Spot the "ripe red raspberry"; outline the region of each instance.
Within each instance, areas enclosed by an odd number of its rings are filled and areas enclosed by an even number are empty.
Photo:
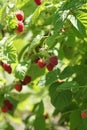
[[[31,82],[31,77],[27,75],[26,75],[23,81],[21,81],[23,85],[25,85]]]
[[[18,83],[14,85],[14,87],[19,93],[22,89],[22,84],[20,83]]]
[[[37,62],[38,66],[41,68],[45,67],[46,63],[41,59],[40,58]]]
[[[24,31],[24,24],[20,21],[18,21],[18,27],[16,31],[16,33],[20,33]]]
[[[5,105],[1,107],[2,112],[7,113],[5,112],[9,112],[8,111],[7,105],[6,107]]]
[[[37,5],[41,5],[42,4],[42,0],[34,0]]]
[[[24,13],[22,11],[18,11],[16,14],[16,18],[20,21],[24,21]]]
[[[12,71],[11,65],[10,67],[10,64],[5,63],[1,62],[3,63],[1,64],[5,71],[9,73],[10,75]]]
[[[47,71],[52,71],[54,66],[54,65],[50,63],[46,65],[46,68],[49,70]]]
[[[87,118],[87,113],[83,112],[81,112],[81,116],[83,120],[84,119]]]
[[[49,58],[49,62],[54,65],[54,66],[58,64],[58,60],[57,56],[52,56]]]

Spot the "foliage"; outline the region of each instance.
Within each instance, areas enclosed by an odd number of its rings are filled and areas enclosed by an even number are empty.
[[[81,113],[83,112],[87,113],[87,50],[87,0],[43,0],[39,5],[33,0],[0,0],[0,63],[0,110],[1,114],[0,119],[0,129],[6,130],[10,129],[11,130],[15,129],[14,124],[20,126],[24,124],[25,130],[56,130],[59,125],[64,127],[68,126],[70,130],[87,130],[87,116],[84,118],[82,118]],[[58,56],[58,64],[54,65],[51,72],[47,68],[51,56]],[[12,111],[1,110],[3,105],[4,107],[4,102],[6,99],[10,100],[14,107]],[[18,20],[15,14],[19,11],[23,11],[24,15],[24,20],[19,22],[23,24],[18,26]],[[22,85],[22,90],[19,92],[15,90],[14,86],[16,83]],[[36,59],[40,58],[46,65],[42,66],[42,68]],[[9,68],[3,64],[11,65],[12,70],[12,74],[9,73]],[[45,119],[44,113],[49,115]],[[29,76],[31,77],[31,81],[29,81]],[[57,121],[55,122],[56,117]],[[28,75],[26,79],[26,75]],[[26,82],[26,84],[23,83]]]

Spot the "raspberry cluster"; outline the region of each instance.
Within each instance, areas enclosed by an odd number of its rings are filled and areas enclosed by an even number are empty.
[[[23,80],[24,81],[20,81],[18,82],[14,85],[14,89],[15,89],[20,92],[22,89],[22,85],[26,85],[31,82],[31,77],[28,75],[26,75]],[[9,74],[13,73],[12,72],[12,69],[10,64],[5,63],[1,61],[0,60],[0,64],[5,71]]]
[[[4,101],[3,106],[1,108],[2,112],[4,112],[5,113],[13,110],[13,104],[7,99],[5,100]]]
[[[44,61],[43,59],[39,58],[35,59],[35,64],[36,62],[39,68],[44,68],[46,65],[46,67],[48,71],[52,71],[54,67],[58,64],[58,60],[57,56],[52,56],[47,60],[49,61]]]
[[[51,56],[49,59],[49,61],[46,67],[47,67],[48,71],[52,71],[54,67],[58,64],[58,60],[57,56]]]
[[[14,89],[19,92],[22,90],[22,86],[25,85],[26,85],[31,82],[31,77],[27,75],[26,75],[23,80],[24,81],[20,81],[14,85]]]
[[[17,26],[16,33],[20,33],[24,31],[24,22],[23,24],[24,18],[24,13],[22,11],[18,11],[16,14],[16,17],[18,21]]]
[[[23,80],[15,84],[14,85],[14,89],[19,92],[22,90],[22,86],[25,85],[26,85],[31,82],[31,77],[28,75],[26,75]],[[7,99],[5,100],[4,101],[2,108],[1,106],[1,111],[5,113],[13,110],[13,104]],[[0,64],[5,71],[9,74],[13,73],[12,72],[12,69],[10,64],[2,62],[1,60],[0,63]]]

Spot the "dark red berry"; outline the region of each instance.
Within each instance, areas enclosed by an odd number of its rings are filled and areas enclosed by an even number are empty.
[[[7,106],[8,106],[10,102],[7,98],[5,101],[4,99],[4,105]]]
[[[24,24],[20,21],[18,21],[18,28],[16,29],[16,33],[20,33],[24,31]]]
[[[41,5],[42,4],[42,0],[34,0],[37,5]]]
[[[54,66],[54,65],[50,63],[46,65],[46,68],[49,70],[47,71],[52,71]]]
[[[12,71],[11,65],[6,63],[3,63],[1,64],[5,71],[9,73],[10,75]]]
[[[26,75],[23,81],[21,81],[23,85],[25,85],[31,82],[31,77],[27,75]]]
[[[19,93],[22,89],[22,84],[20,83],[18,83],[14,85],[14,87]]]
[[[9,103],[7,107],[9,111],[12,111],[13,109],[13,104],[11,103]]]
[[[45,67],[46,63],[41,59],[40,58],[37,62],[38,66],[41,68]]]
[[[16,14],[16,18],[20,21],[24,21],[24,13],[22,11],[18,11]]]
[[[54,66],[58,64],[58,60],[57,56],[52,56],[49,58],[49,62],[54,65]]]
[[[4,99],[4,106],[1,107],[2,112],[6,113],[7,112],[12,110],[13,108],[13,104],[11,103],[10,102],[7,98],[5,101]]]
[[[9,112],[8,111],[7,105],[6,107],[5,105],[1,107],[2,112],[7,113],[5,112]]]

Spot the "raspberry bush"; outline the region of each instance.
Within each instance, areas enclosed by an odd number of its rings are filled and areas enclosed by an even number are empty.
[[[69,130],[87,130],[87,0],[37,0],[0,0],[0,63],[0,124],[0,129],[5,130],[14,130],[18,129],[29,130],[59,130],[59,127],[63,127]]]

